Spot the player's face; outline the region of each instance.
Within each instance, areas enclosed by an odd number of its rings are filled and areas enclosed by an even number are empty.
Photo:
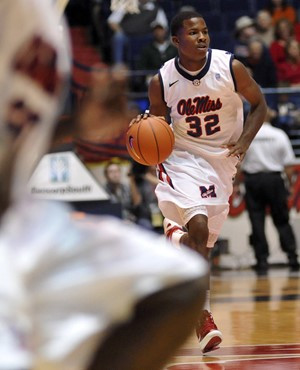
[[[178,47],[179,55],[182,62],[185,57],[186,58],[192,61],[198,61],[205,60],[208,47],[209,47],[210,40],[207,26],[203,18],[192,18],[184,21],[183,26],[179,32],[177,36],[173,37],[173,43]]]

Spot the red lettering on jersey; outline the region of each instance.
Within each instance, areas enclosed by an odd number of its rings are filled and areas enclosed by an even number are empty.
[[[177,111],[180,115],[184,115],[189,116],[197,114],[212,112],[216,111],[222,108],[222,103],[219,97],[217,100],[212,99],[211,100],[209,96],[199,96],[201,97],[196,97],[192,100],[191,98],[187,99],[188,100],[182,99],[180,100],[177,105]]]

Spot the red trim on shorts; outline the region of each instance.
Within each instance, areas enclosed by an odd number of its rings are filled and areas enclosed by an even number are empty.
[[[171,179],[162,163],[158,165],[159,171],[159,179],[163,182],[167,182],[174,190],[174,187]],[[166,181],[164,179],[163,175],[164,173]]]
[[[157,169],[158,167],[158,176],[159,180],[163,182],[164,181],[162,175],[162,171],[163,173],[161,164],[158,164]]]

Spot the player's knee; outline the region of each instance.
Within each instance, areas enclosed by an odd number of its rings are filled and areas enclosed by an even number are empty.
[[[218,234],[209,233],[209,235],[207,243],[207,247],[211,249],[212,248],[213,248],[218,238]]]
[[[202,215],[201,215],[194,217],[188,224],[188,233],[190,242],[195,250],[199,251],[202,255],[206,256],[206,250],[209,234],[209,232],[207,222],[207,217]]]

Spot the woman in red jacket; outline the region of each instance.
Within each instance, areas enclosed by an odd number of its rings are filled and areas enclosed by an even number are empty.
[[[290,86],[300,85],[300,45],[298,41],[293,39],[287,43],[286,50],[286,60],[278,66],[278,78],[281,83],[286,84]]]
[[[270,52],[273,60],[276,65],[285,61],[286,59],[286,54],[285,49],[288,42],[290,40],[295,37],[294,36],[294,27],[292,23],[287,19],[281,19],[276,23],[275,28],[275,41],[272,42],[270,46]]]

